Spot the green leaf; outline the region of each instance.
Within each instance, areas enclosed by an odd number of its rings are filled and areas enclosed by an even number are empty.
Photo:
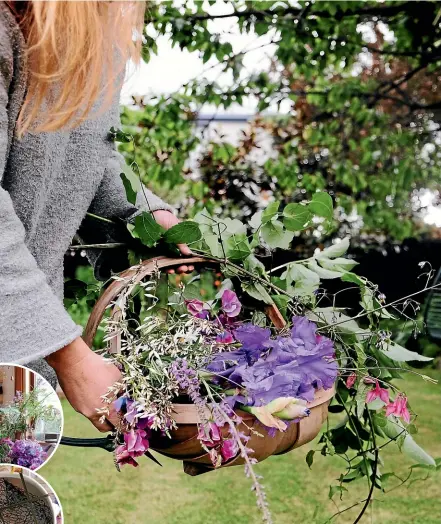
[[[331,499],[337,494],[339,494],[340,500],[341,500],[343,493],[349,491],[344,487],[339,485],[337,486],[330,486],[328,497]]]
[[[396,343],[392,341],[392,342],[388,344],[387,349],[382,349],[382,353],[392,360],[397,362],[420,361],[428,362],[433,360],[432,358],[424,356],[412,351],[410,351]]]
[[[209,250],[210,254],[216,257],[223,257],[222,249],[218,239],[218,236],[214,234],[203,234],[203,239]]]
[[[315,452],[314,450],[311,450],[307,453],[306,458],[306,462],[310,470],[313,463],[314,456]]]
[[[192,221],[184,221],[175,225],[166,231],[164,235],[164,239],[167,243],[178,244],[190,244],[197,241],[201,239],[202,235],[199,226],[196,222]]]
[[[278,308],[284,317],[288,316],[287,315],[287,309],[289,302],[290,304],[291,299],[289,296],[285,295],[271,295],[271,297]]]
[[[308,226],[312,216],[308,208],[304,205],[299,204],[295,203],[289,203],[285,208],[283,212],[284,217],[283,222],[287,230],[292,231],[300,231],[304,229]]]
[[[128,202],[134,205],[136,205],[137,195],[141,190],[141,182],[138,175],[128,166],[124,166],[124,172],[120,174],[125,189]]]
[[[315,308],[314,311],[306,313],[309,319],[320,324],[332,326],[332,330],[338,332],[351,334],[355,335],[358,339],[364,339],[371,335],[371,331],[360,328],[356,321],[344,314],[340,310],[330,307],[327,308]]]
[[[410,434],[406,430],[400,421],[392,415],[386,419],[386,423],[384,427],[382,427],[383,432],[391,439],[397,439],[402,435],[404,439],[401,444],[401,451],[410,457],[416,464],[423,464],[431,466],[436,466],[435,460],[417,444]]]
[[[316,258],[323,267],[330,270],[337,271],[341,271],[343,274],[350,271],[359,263],[353,260],[344,258],[336,258],[332,260],[324,257],[319,254]]]
[[[224,245],[224,250],[225,248],[227,258],[228,258],[234,261],[240,261],[246,259],[252,252],[251,248],[249,244],[248,240],[245,235],[233,235],[228,237]]]
[[[308,206],[310,211],[314,214],[328,219],[329,220],[333,218],[333,203],[332,199],[328,193],[324,192],[313,193],[312,199]]]
[[[340,257],[346,253],[349,248],[349,238],[347,237],[338,242],[326,248],[319,253],[317,258],[325,257],[323,258],[333,259],[337,257]]]
[[[361,287],[363,287],[366,285],[366,281],[361,277],[353,273],[349,272],[342,275],[341,280],[347,282],[353,283]]]
[[[126,224],[133,237],[138,238],[142,243],[148,247],[153,247],[161,237],[164,231],[164,229],[158,224],[150,213],[144,212],[134,218],[133,223]]]
[[[308,263],[308,267],[313,271],[317,273],[320,278],[327,279],[333,279],[341,277],[342,273],[342,272],[330,270],[320,267],[315,259],[311,259]]]
[[[273,301],[271,297],[264,287],[260,282],[257,282],[252,284],[248,283],[244,283],[242,286],[245,292],[246,292],[251,296],[257,300],[263,301],[264,303],[272,305]]]
[[[257,230],[262,224],[262,219],[263,211],[258,211],[253,215],[249,221],[249,223],[250,227],[254,230]]]
[[[270,221],[278,214],[278,210],[280,206],[280,202],[272,202],[264,209],[261,216],[262,224],[265,224]]]
[[[275,248],[288,249],[293,238],[293,233],[285,230],[282,223],[278,221],[269,221],[263,225],[261,230],[262,234],[262,237],[269,247],[275,249]]]
[[[291,286],[292,282],[295,282],[294,293],[298,296],[305,296],[312,295],[318,288],[321,280],[317,274],[301,264],[294,263],[289,265],[285,271],[281,276],[281,278],[286,280],[288,287]]]

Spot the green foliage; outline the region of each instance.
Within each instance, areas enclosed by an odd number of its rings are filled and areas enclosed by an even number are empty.
[[[228,34],[218,30],[217,18],[205,4],[186,2],[179,8],[172,3],[149,3],[143,56],[146,61],[157,51],[156,36],[164,35],[180,49],[198,53],[209,71],[215,68],[231,80],[219,83],[202,74],[171,95],[135,100],[140,110],[124,109],[122,116],[125,132],[112,131],[130,165],[137,162],[142,180],[158,192],[179,204],[186,213],[194,214],[206,207],[211,213],[218,207],[246,217],[261,206],[258,186],[274,193],[275,201],[287,204],[282,222],[286,230],[310,237],[310,212],[330,220],[330,195],[335,200],[336,222],[326,228],[315,222],[315,235],[340,237],[343,232],[381,234],[399,240],[421,232],[420,212],[424,209],[418,193],[421,188],[439,189],[441,160],[434,138],[438,125],[431,112],[439,103],[437,92],[430,87],[437,82],[436,72],[441,65],[441,29],[435,22],[438,11],[434,2],[327,2],[283,4],[277,1],[258,2],[228,1],[225,12],[237,13],[230,23],[243,35],[256,37],[256,43],[238,52],[230,44]],[[255,100],[259,111],[273,114],[283,105],[284,114],[258,117],[237,145],[222,137],[207,141],[194,127],[197,111],[204,105],[226,110],[244,102],[245,97]],[[275,57],[268,62],[244,68],[244,62],[255,49],[268,47],[269,34]],[[256,133],[262,130],[273,138],[272,157],[258,162],[254,154],[260,145]],[[290,236],[276,223],[265,228],[265,236],[287,243]],[[373,43],[363,36],[360,23],[371,29],[379,38]],[[381,24],[385,24],[394,39],[383,39]],[[245,194],[234,189],[247,183],[250,189]],[[306,198],[312,201],[307,208],[299,204]],[[360,62],[361,52],[368,58]]]

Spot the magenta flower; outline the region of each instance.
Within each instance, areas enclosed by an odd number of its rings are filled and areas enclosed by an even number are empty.
[[[222,300],[222,309],[228,317],[234,317],[238,316],[241,310],[241,304],[235,292],[227,289],[223,291],[221,302]]]
[[[388,404],[386,408],[386,416],[394,415],[397,417],[401,417],[406,423],[410,423],[410,415],[409,411],[407,407],[407,397],[401,394],[400,394],[395,398],[394,402]]]
[[[135,467],[139,465],[138,464],[135,459],[135,458],[143,455],[149,447],[149,443],[146,431],[140,429],[132,430],[124,434],[124,443],[116,448],[116,453],[117,463],[121,465],[129,464]]]
[[[199,426],[198,434],[197,438],[202,444],[208,448],[214,447],[220,444],[222,440],[221,429],[215,422],[209,422],[211,423]]]
[[[239,448],[237,443],[234,439],[230,438],[231,439],[227,439],[223,440],[221,447],[221,454],[223,462],[225,462],[233,458],[238,454]]]
[[[389,392],[387,389],[383,388],[380,387],[378,380],[376,380],[375,383],[375,388],[368,392],[366,398],[366,403],[368,403],[372,402],[376,399],[378,398],[384,402],[386,404],[390,403],[389,402]]]
[[[209,312],[204,309],[204,303],[201,301],[197,299],[188,299],[190,300],[185,300],[185,304],[187,308],[187,310],[190,314],[199,318],[207,318],[208,313]]]
[[[222,344],[230,344],[234,342],[235,341],[231,333],[227,331],[224,331],[224,332],[218,335],[217,334],[216,341],[217,343]]]
[[[355,372],[353,372],[347,377],[346,382],[346,387],[349,389],[351,389],[354,385],[356,381],[357,376]]]
[[[115,451],[116,454],[117,464],[121,465],[126,465],[128,464],[137,467],[138,463],[132,456],[128,451],[125,444],[121,444],[123,445],[118,446]]]
[[[134,456],[142,456],[149,447],[149,443],[146,431],[140,429],[132,430],[124,434],[124,439],[126,446],[128,452]]]

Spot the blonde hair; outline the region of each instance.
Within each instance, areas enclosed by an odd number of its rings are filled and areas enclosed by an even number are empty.
[[[19,137],[26,131],[38,132],[58,130],[65,127],[75,127],[94,113],[97,99],[102,99],[98,112],[109,105],[118,88],[128,58],[138,61],[145,3],[133,1],[50,1],[32,0],[28,2],[8,2],[19,22],[27,43],[28,83],[26,96],[17,123],[17,130]]]

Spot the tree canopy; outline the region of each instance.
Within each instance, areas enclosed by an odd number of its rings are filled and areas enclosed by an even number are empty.
[[[285,205],[311,199],[318,190],[328,192],[335,201],[335,222],[330,228],[318,224],[301,234],[305,237],[341,236],[349,232],[356,237],[381,236],[398,241],[423,231],[421,216],[425,205],[421,198],[427,188],[437,192],[441,181],[439,138],[441,99],[438,90],[441,61],[440,6],[435,2],[336,2],[248,1],[234,0],[225,2],[224,10],[212,9],[214,2],[151,3],[146,12],[143,57],[146,62],[157,50],[158,36],[167,36],[176,47],[200,54],[208,73],[190,81],[177,92],[134,100],[135,107],[123,109],[122,120],[126,130],[132,133],[134,141],[120,146],[130,162],[136,161],[143,180],[159,192],[179,201],[183,212],[191,215],[206,206],[210,212],[234,211],[239,215],[250,215],[273,199]],[[245,101],[255,101],[256,114],[237,143],[221,136],[211,139],[195,131],[195,120],[203,106],[225,112]],[[272,153],[264,158],[256,154],[262,132],[272,137]],[[231,43],[231,32],[250,36],[253,43],[239,49]],[[225,30],[225,19],[232,24]]]

